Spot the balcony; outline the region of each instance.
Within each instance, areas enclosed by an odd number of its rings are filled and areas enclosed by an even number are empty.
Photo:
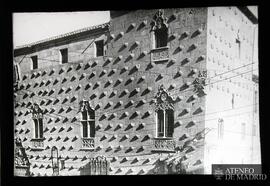
[[[153,147],[152,152],[166,152],[168,153],[175,152],[175,141],[171,138],[154,138],[153,141]]]
[[[85,150],[94,150],[95,148],[95,143],[94,138],[82,138],[82,148],[80,149]]]
[[[31,149],[34,150],[44,150],[44,139],[46,138],[34,138],[32,139],[31,140]]]
[[[151,50],[151,61],[155,62],[168,61],[169,59],[169,48],[167,45],[166,47],[162,47],[154,49]]]

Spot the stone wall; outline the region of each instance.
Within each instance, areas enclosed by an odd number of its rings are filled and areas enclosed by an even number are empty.
[[[252,70],[258,69],[258,64],[252,64],[254,51],[254,29],[256,26],[236,7],[208,7],[207,26],[207,65],[209,80],[207,88],[206,110],[205,117],[206,123],[205,127],[213,129],[206,138],[205,157],[205,173],[211,173],[211,163],[253,163],[251,155],[252,148],[258,148],[251,145],[252,135],[253,98],[254,88],[252,80]],[[222,139],[218,139],[218,119],[224,119],[224,135]],[[245,128],[246,134],[244,139],[242,139],[243,133],[241,127],[242,123],[245,123]],[[240,51],[236,39],[240,40]]]
[[[88,52],[74,57],[69,57],[71,61],[67,64],[51,63],[47,60],[43,62],[40,69],[29,71],[29,61],[23,62],[21,68],[24,73],[22,81],[19,85],[19,90],[15,99],[15,124],[16,134],[22,139],[31,163],[30,171],[36,175],[52,175],[51,148],[57,146],[61,159],[65,160],[65,169],[60,170],[60,175],[76,175],[80,174],[79,168],[87,164],[87,159],[101,155],[105,156],[110,162],[110,174],[152,174],[158,159],[168,156],[168,152],[159,154],[151,152],[155,148],[152,141],[156,136],[156,118],[153,100],[158,91],[158,86],[163,85],[175,99],[174,110],[175,124],[173,138],[176,143],[176,149],[181,149],[182,145],[204,129],[204,118],[205,96],[195,96],[193,83],[199,72],[206,70],[206,29],[207,8],[165,9],[164,16],[168,18],[169,34],[169,60],[161,62],[151,61],[152,42],[151,29],[151,23],[157,10],[137,10],[112,19],[110,31],[106,40],[106,56],[92,59],[91,47]],[[89,100],[91,105],[95,109],[96,121],[95,149],[86,151],[82,149],[79,103],[84,99]],[[46,113],[43,120],[44,126],[44,149],[40,150],[30,148],[33,136],[34,124],[29,111],[30,103],[37,102]],[[68,46],[69,54],[80,53],[92,38],[86,40],[39,51],[40,58],[58,60],[57,50]],[[191,169],[201,168],[203,161],[203,138],[192,147],[188,149],[185,161]],[[122,46],[127,43],[126,47]]]

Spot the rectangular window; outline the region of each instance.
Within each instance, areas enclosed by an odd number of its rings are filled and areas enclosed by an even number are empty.
[[[164,114],[163,110],[159,110],[157,114],[158,124],[158,137],[163,137],[164,135]]]
[[[157,137],[171,137],[173,136],[174,124],[174,111],[172,110],[158,110],[157,113]]]
[[[86,125],[88,125],[87,121],[82,121],[83,129],[83,138],[87,138],[88,136],[88,126]]]
[[[61,166],[61,170],[65,169],[65,161],[66,160],[62,159],[60,161]]]
[[[34,136],[36,139],[40,139],[43,138],[43,122],[42,118],[38,118],[40,119],[34,119],[34,124],[35,132]]]
[[[89,122],[90,130],[90,137],[95,137],[95,121],[91,121]]]
[[[39,123],[38,125],[38,120],[36,119],[34,119],[35,135],[36,140],[37,139],[39,135],[38,127]]]
[[[82,114],[82,120],[87,121],[88,120],[87,115],[87,111],[83,111]]]
[[[165,29],[160,29],[155,31],[155,47],[158,48],[167,46],[168,38],[168,33],[167,29],[163,28]]]
[[[173,133],[174,121],[174,114],[172,110],[167,110],[166,113],[166,135],[164,136],[169,137],[173,137]]]
[[[237,49],[238,53],[238,57],[240,60],[241,56],[241,41],[238,39],[236,39]]]
[[[223,119],[219,119],[218,124],[218,139],[223,139],[224,133],[224,123]]]
[[[32,70],[37,69],[38,69],[38,60],[37,56],[33,56],[31,57],[32,63]]]
[[[232,96],[232,100],[231,101],[232,105],[232,109],[234,109],[234,99],[235,95],[233,93]]]
[[[252,136],[256,136],[256,125],[253,124],[252,127]]]
[[[97,41],[95,42],[96,50],[96,57],[103,56],[104,54],[104,44],[102,39],[101,41]]]
[[[254,100],[254,105],[255,109],[254,107],[254,112],[257,113],[258,111],[258,105],[259,107],[258,102],[258,91],[255,91]]]
[[[246,124],[244,123],[242,123],[241,128],[242,140],[244,140],[246,135]]]
[[[43,120],[41,119],[38,120],[39,124],[39,138],[43,138]]]
[[[60,50],[61,58],[60,57],[61,64],[68,63],[68,49],[66,48],[64,49],[62,49]]]

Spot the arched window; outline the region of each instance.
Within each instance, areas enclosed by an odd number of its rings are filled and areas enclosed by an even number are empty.
[[[167,46],[168,38],[168,26],[166,22],[167,18],[163,16],[164,12],[161,10],[160,10],[155,14],[154,19],[152,23],[152,33],[154,37],[153,40],[153,48],[158,48],[165,47]]]
[[[43,115],[42,111],[38,105],[38,104],[35,103],[32,107],[32,118],[34,122],[34,138],[37,139],[42,139],[43,137]]]
[[[89,102],[85,100],[84,99],[81,103],[81,110],[80,108],[81,114],[82,132],[82,137],[85,138],[90,138],[95,137],[95,113],[94,109],[91,108]]]
[[[171,138],[173,137],[174,127],[174,112],[173,103],[174,103],[173,99],[165,90],[162,84],[159,88],[159,90],[155,98],[156,103],[155,108],[156,106],[156,111],[157,131],[157,137],[160,138]]]

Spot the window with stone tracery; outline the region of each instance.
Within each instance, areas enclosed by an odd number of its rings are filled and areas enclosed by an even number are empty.
[[[32,117],[34,124],[34,139],[42,139],[43,137],[43,114],[41,109],[38,104],[34,104],[32,107]]]
[[[164,16],[164,12],[161,10],[160,10],[155,14],[154,19],[152,23],[153,24],[152,28],[153,38],[153,48],[158,48],[165,47],[167,46],[168,38],[168,26],[166,22],[167,18],[165,17]]]
[[[82,137],[84,138],[88,138],[95,137],[95,113],[94,109],[91,108],[89,102],[85,100],[84,99],[81,103],[81,110],[80,108],[81,114],[82,132]]]
[[[173,137],[174,127],[174,110],[173,103],[174,103],[173,99],[167,92],[164,88],[162,84],[159,88],[159,90],[155,98],[155,104],[157,127],[157,137],[160,138],[169,138]]]

